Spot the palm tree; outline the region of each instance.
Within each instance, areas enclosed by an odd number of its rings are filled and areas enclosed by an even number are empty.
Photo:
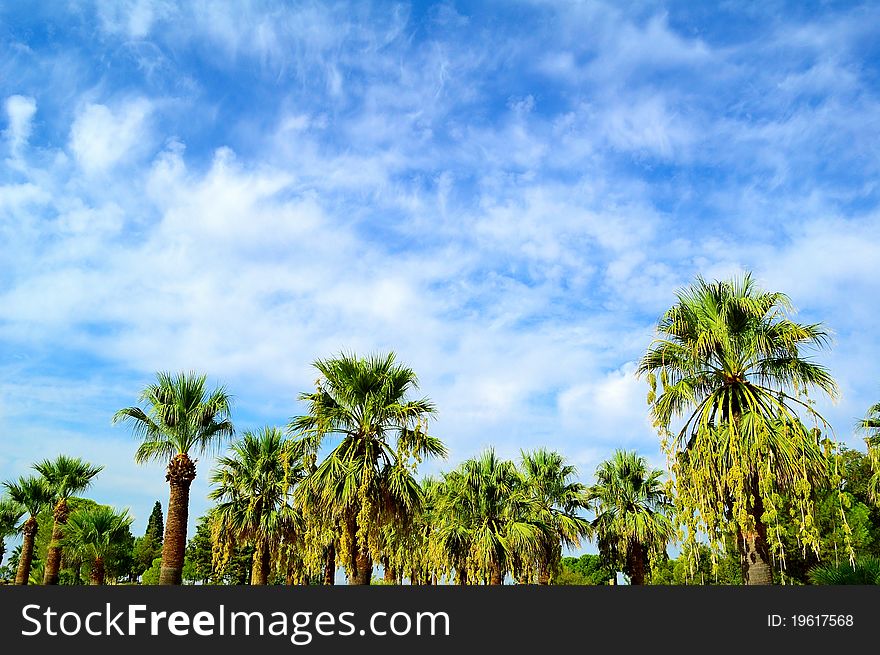
[[[828,333],[818,324],[799,324],[787,318],[792,306],[785,294],[760,290],[749,274],[740,279],[709,283],[698,277],[692,286],[677,293],[678,302],[660,318],[658,335],[639,364],[638,375],[647,374],[650,390],[648,400],[655,425],[660,429],[672,467],[681,514],[688,527],[689,541],[702,528],[718,543],[729,524],[735,526],[745,584],[771,584],[772,578],[767,527],[762,517],[777,512],[777,491],[794,490],[802,516],[813,513],[809,490],[827,477],[827,464],[816,431],[811,432],[799,421],[798,410],[826,426],[821,416],[810,406],[807,392],[814,388],[835,398],[838,388],[826,369],[805,357],[802,349],[827,345]],[[819,539],[808,521],[802,526],[801,537],[815,547]],[[682,417],[685,421],[676,435],[669,431],[671,422]],[[658,373],[662,389],[657,393]]]
[[[293,530],[298,518],[289,501],[293,488],[304,476],[303,462],[292,447],[292,441],[285,440],[282,429],[267,427],[258,432],[245,431],[240,440],[231,445],[231,455],[219,458],[210,482],[216,487],[208,494],[212,500],[219,501],[214,514],[215,529],[221,547],[228,548],[240,541],[250,542],[255,547],[251,585],[267,585],[271,565],[270,555]]]
[[[59,455],[54,461],[44,460],[33,465],[34,469],[40,473],[46,482],[56,502],[53,513],[54,522],[51,540],[47,554],[43,583],[44,585],[58,585],[62,551],[63,530],[69,514],[68,500],[74,495],[84,491],[91,483],[94,477],[103,470],[103,466],[94,466],[78,458]]]
[[[16,585],[28,585],[34,552],[34,539],[38,529],[37,516],[41,510],[52,502],[52,495],[50,490],[43,479],[35,476],[20,477],[18,481],[10,481],[4,483],[10,498],[13,502],[22,507],[29,517],[21,527],[23,539],[15,582]]]
[[[564,457],[558,453],[541,449],[531,452],[521,452],[521,467],[528,492],[536,499],[539,509],[539,521],[551,529],[544,536],[537,563],[537,584],[548,585],[551,577],[559,568],[563,547],[579,547],[581,539],[589,535],[591,524],[577,513],[586,506],[585,485],[571,479],[578,474],[576,468],[566,463]]]
[[[514,570],[518,562],[535,558],[552,533],[551,528],[541,520],[541,508],[529,491],[525,482],[512,461],[498,459],[493,449],[489,449],[476,458],[463,462],[459,469],[446,475],[444,479],[446,494],[438,511],[448,516],[448,525],[441,529],[446,533],[443,538],[450,547],[460,537],[470,545],[467,567],[474,577],[487,579],[490,585],[501,585],[506,574]]]
[[[208,393],[206,386],[206,376],[193,373],[174,375],[160,371],[155,383],[148,385],[140,395],[139,401],[147,405],[146,411],[138,406],[121,409],[113,416],[113,422],[125,421],[131,423],[134,434],[143,440],[135,454],[135,462],[142,463],[153,460],[167,462],[166,477],[170,487],[170,494],[162,550],[162,562],[159,581],[160,585],[181,583],[186,540],[190,487],[196,476],[195,460],[189,458],[192,451],[203,453],[216,447],[218,442],[232,435],[234,431],[230,416],[231,398],[221,386]]]
[[[15,534],[19,531],[19,527],[18,523],[22,517],[24,512],[23,508],[17,503],[9,499],[5,498],[0,500],[0,564],[1,566],[5,552],[5,538]]]
[[[126,535],[133,520],[126,509],[120,512],[109,506],[101,505],[95,507],[83,508],[70,513],[63,540],[64,544],[86,556],[92,561],[90,585],[103,585],[105,577],[105,559],[121,537]]]
[[[873,501],[876,503],[880,497],[880,403],[876,403],[869,408],[864,419],[859,420],[857,424],[857,429],[866,434],[865,439],[872,466],[874,473],[869,484],[869,492]]]
[[[459,471],[454,471],[443,476],[432,491],[434,510],[433,514],[434,520],[433,531],[442,559],[458,585],[467,585],[471,581],[468,574],[471,554],[474,541],[474,529],[476,522],[470,505],[465,505],[466,491]]]
[[[411,461],[430,456],[445,456],[446,450],[441,441],[426,432],[427,421],[436,411],[430,399],[408,400],[407,394],[419,386],[413,370],[396,363],[394,353],[386,355],[363,358],[345,354],[329,359],[315,361],[313,365],[320,373],[316,392],[300,394],[299,399],[308,403],[308,414],[291,419],[289,430],[296,435],[304,453],[316,454],[324,440],[332,434],[341,440],[314,472],[312,483],[320,492],[321,509],[336,519],[341,527],[341,545],[350,584],[370,584],[374,557],[381,557],[383,526],[394,523],[407,524],[422,503],[418,485],[411,472]]]
[[[674,527],[670,517],[672,506],[662,488],[662,470],[650,470],[646,459],[634,453],[617,450],[610,459],[600,464],[596,472],[596,481],[586,494],[590,504],[595,508],[596,516],[590,526],[596,536],[600,553],[607,564],[627,575],[632,585],[644,585],[650,559],[664,553],[667,543],[674,538]]]

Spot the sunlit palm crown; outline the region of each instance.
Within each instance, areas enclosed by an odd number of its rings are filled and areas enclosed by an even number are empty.
[[[231,435],[234,430],[230,417],[231,399],[222,386],[208,393],[206,385],[206,376],[190,372],[177,375],[162,372],[157,374],[156,382],[147,386],[140,396],[140,401],[148,406],[146,411],[138,406],[121,409],[114,415],[113,422],[124,421],[130,423],[134,433],[143,440],[135,455],[136,461],[140,463],[151,460],[168,461],[179,453],[188,454],[192,451],[206,452],[217,446],[219,440]]]
[[[760,455],[772,452],[781,482],[797,479],[805,457],[816,475],[822,476],[821,453],[816,433],[811,433],[797,415],[800,410],[827,428],[824,420],[812,407],[806,394],[816,388],[834,398],[838,388],[826,369],[804,356],[803,349],[824,347],[829,335],[820,325],[801,325],[787,318],[792,306],[785,294],[763,292],[748,274],[741,279],[708,283],[699,277],[693,285],[677,294],[678,302],[662,316],[658,328],[660,334],[641,361],[638,372],[647,375],[651,390],[648,399],[656,425],[665,431],[679,416],[685,418],[676,440],[680,448],[686,445],[692,457],[711,452],[733,465],[755,466]],[[655,374],[659,373],[661,388],[658,396]],[[728,436],[716,435],[714,430],[723,429]],[[699,440],[705,448],[691,448]]]
[[[5,498],[0,501],[0,540],[15,533],[19,527],[18,524],[24,513],[24,509],[19,503],[7,498]]]
[[[571,480],[578,474],[576,468],[566,463],[565,458],[557,452],[538,449],[531,452],[521,452],[521,467],[525,485],[538,502],[541,521],[549,525],[555,534],[547,541],[574,547],[579,545],[580,539],[586,537],[589,531],[589,522],[576,513],[586,505],[586,486],[579,482]]]
[[[36,476],[21,477],[16,481],[10,481],[4,482],[9,498],[24,509],[31,517],[35,516],[53,501],[52,491],[44,479]]]
[[[515,556],[530,557],[537,556],[546,536],[550,533],[550,527],[542,521],[540,504],[527,488],[525,482],[513,462],[499,459],[492,448],[477,457],[467,460],[456,470],[445,476],[446,493],[440,509],[448,518],[447,537],[452,543],[465,538],[469,541],[473,558],[483,573],[492,565],[509,568]]]
[[[267,427],[258,432],[245,431],[240,439],[230,446],[231,454],[219,458],[210,479],[213,488],[208,497],[218,502],[214,515],[221,528],[242,539],[256,538],[275,542],[283,536],[284,532],[292,528],[295,518],[291,500],[291,492],[295,484],[305,476],[305,469],[291,442],[285,439],[282,429]]]
[[[103,470],[103,466],[94,466],[78,458],[69,457],[64,455],[60,455],[54,460],[43,460],[33,465],[34,469],[38,471],[46,481],[56,499],[68,499],[73,495],[85,490],[91,483],[94,477]]]
[[[402,504],[413,510],[420,502],[420,492],[408,466],[409,458],[445,457],[446,449],[441,440],[427,434],[427,421],[436,411],[433,403],[426,398],[409,401],[408,394],[418,388],[418,379],[411,369],[396,363],[392,354],[362,358],[347,354],[313,363],[321,375],[315,392],[301,394],[299,399],[308,402],[308,414],[291,419],[289,428],[306,452],[317,453],[323,441],[330,436],[341,436],[341,441],[315,471],[313,482],[342,504],[353,502],[364,482],[373,487],[373,493],[388,493],[390,504]]]
[[[117,511],[111,507],[103,505],[79,509],[71,514],[66,527],[64,541],[66,545],[82,551],[94,557],[103,557],[110,549],[126,532],[133,521],[127,510]]]
[[[638,372],[649,375],[652,393],[648,400],[658,425],[665,427],[692,407],[696,407],[685,421],[681,434],[703,427],[723,423],[737,413],[751,413],[763,416],[793,416],[792,404],[809,409],[801,399],[810,388],[817,388],[834,397],[838,388],[826,369],[802,356],[804,347],[821,347],[827,344],[829,334],[819,325],[804,325],[793,322],[786,315],[792,309],[789,299],[783,293],[770,293],[759,290],[749,274],[738,280],[708,283],[700,278],[690,287],[677,293],[678,303],[665,313],[658,326],[659,336],[641,361]],[[656,372],[660,373],[662,393],[658,396],[654,393]]]

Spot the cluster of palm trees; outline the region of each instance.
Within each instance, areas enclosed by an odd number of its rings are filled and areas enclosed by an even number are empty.
[[[33,465],[37,474],[2,483],[8,496],[0,502],[0,561],[3,554],[5,538],[16,533],[22,534],[22,544],[14,584],[29,584],[34,556],[35,537],[39,528],[37,517],[46,508],[52,508],[53,526],[41,582],[46,585],[58,585],[63,556],[78,560],[86,559],[92,563],[92,582],[102,585],[104,576],[104,558],[119,536],[133,522],[126,509],[120,512],[106,506],[86,507],[70,512],[68,500],[89,487],[92,481],[103,469],[77,458],[61,455],[53,460],[44,460]]]
[[[390,354],[359,357],[347,353],[313,363],[318,375],[314,391],[299,394],[306,411],[284,426],[242,432],[211,471],[211,536],[218,567],[242,544],[253,549],[252,584],[321,582],[332,585],[340,565],[350,584],[369,584],[380,565],[387,583],[433,584],[443,580],[460,584],[549,583],[557,573],[563,550],[594,537],[605,561],[636,584],[643,584],[652,563],[681,529],[690,552],[698,552],[697,539],[736,543],[745,584],[772,583],[771,559],[783,557],[781,541],[773,537],[783,497],[791,508],[802,548],[817,548],[818,537],[812,517],[814,489],[837,483],[829,455],[836,445],[822,434],[829,427],[808,395],[815,390],[834,398],[838,388],[826,369],[810,359],[806,351],[828,345],[828,333],[822,326],[795,323],[786,295],[762,291],[748,274],[744,278],[709,283],[700,278],[677,294],[677,302],[660,319],[657,336],[640,362],[637,373],[649,381],[648,405],[668,457],[669,483],[636,454],[619,451],[598,467],[594,486],[577,483],[575,470],[560,454],[542,449],[522,452],[518,463],[500,458],[491,448],[437,478],[416,479],[418,463],[447,455],[443,442],[428,431],[437,409],[429,398],[411,398],[419,386],[415,373]],[[211,451],[234,435],[230,397],[222,386],[209,391],[205,375],[161,373],[141,394],[138,405],[117,411],[113,422],[127,422],[141,442],[134,459],[165,462],[170,494],[158,583],[181,584],[191,486],[196,474],[196,456]],[[23,512],[23,552],[32,549],[38,511],[53,503],[55,524],[45,572],[46,583],[56,582],[62,550],[73,534],[88,547],[94,560],[93,581],[100,578],[101,546],[114,527],[131,521],[125,513],[68,517],[66,500],[89,484],[100,469],[70,458],[35,465],[39,476],[6,483],[9,499],[0,506],[0,527],[17,523]],[[880,472],[880,408],[877,404],[859,426],[868,432],[868,449]],[[27,557],[22,557],[17,583],[27,578]],[[596,512],[592,522],[583,517],[586,508]]]
[[[244,543],[254,549],[251,584],[261,585],[280,577],[292,584],[317,579],[331,585],[341,564],[351,585],[370,584],[376,565],[381,565],[386,583],[432,584],[442,579],[465,583],[501,584],[508,575],[519,581],[547,584],[558,569],[564,546],[578,546],[594,529],[581,513],[594,499],[601,511],[621,501],[612,491],[588,488],[574,480],[577,471],[559,454],[540,449],[522,453],[520,465],[499,458],[491,449],[439,478],[415,479],[417,464],[426,458],[446,456],[445,445],[427,430],[436,408],[428,398],[410,399],[418,381],[412,369],[397,363],[393,354],[363,358],[344,354],[313,363],[320,376],[315,391],[299,395],[308,412],[293,418],[285,428],[269,427],[243,433],[218,460],[211,474],[211,530],[217,567]],[[222,387],[208,392],[205,375],[161,373],[140,395],[144,405],[120,409],[114,420],[130,422],[142,442],[135,459],[169,461],[166,478],[171,486],[159,584],[180,584],[183,566],[189,487],[196,474],[192,453],[205,451],[232,432],[229,397]],[[632,455],[633,469],[620,471],[634,493],[625,502],[645,504],[645,516],[660,517],[666,502],[653,486],[660,472],[646,473],[644,461]],[[655,527],[647,536],[640,527],[614,541],[616,551],[636,561],[671,533]],[[603,536],[620,527],[620,521],[604,518],[596,524]],[[631,553],[628,544],[643,539],[644,550]]]

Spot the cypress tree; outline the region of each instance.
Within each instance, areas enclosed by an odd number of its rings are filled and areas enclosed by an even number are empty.
[[[160,549],[163,543],[164,529],[164,522],[162,509],[160,501],[156,501],[148,521],[145,536],[151,539]]]

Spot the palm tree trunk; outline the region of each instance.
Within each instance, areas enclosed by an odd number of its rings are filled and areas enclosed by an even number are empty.
[[[331,544],[327,550],[324,569],[323,585],[330,586],[335,585],[336,561],[336,553],[334,544]]]
[[[550,585],[550,572],[548,564],[544,561],[542,561],[539,566],[538,577],[538,585]]]
[[[763,504],[758,488],[758,479],[755,472],[750,478],[747,489],[751,496],[753,504],[749,513],[754,523],[754,529],[747,531],[738,530],[738,542],[740,554],[742,577],[744,585],[772,585],[772,571],[766,525],[762,522]]]
[[[68,502],[63,498],[59,500],[54,509],[53,516],[54,520],[51,541],[48,549],[43,584],[46,585],[57,585],[59,581],[59,575],[62,553],[61,541],[63,537],[63,526],[66,524],[69,513]]]
[[[393,567],[391,566],[387,557],[383,557],[383,564],[384,574],[383,578],[385,583],[389,585],[393,585],[397,584],[397,576],[395,571]]]
[[[626,562],[626,572],[630,580],[630,585],[644,585],[646,572],[645,553],[641,543],[637,542],[632,543],[627,553]]]
[[[489,585],[502,585],[503,579],[503,575],[500,564],[493,562],[490,567],[490,576]]]
[[[95,558],[90,575],[90,585],[103,585],[105,578],[105,567],[104,558],[99,556]]]
[[[373,565],[372,557],[368,548],[361,548],[356,555],[356,570],[349,583],[352,585],[369,585],[372,577]]]
[[[267,543],[264,543],[259,546],[258,551],[254,553],[252,565],[251,585],[263,586],[267,585],[270,565],[270,551]]]
[[[467,571],[466,567],[462,566],[457,568],[456,571],[457,584],[463,586],[468,584],[468,578]]]
[[[186,542],[190,486],[196,475],[194,462],[184,453],[178,453],[168,465],[166,478],[170,486],[170,494],[163,546],[159,581],[159,585],[181,585]]]
[[[32,563],[34,547],[34,540],[38,526],[35,518],[32,515],[24,524],[22,528],[23,539],[20,558],[15,581],[15,585],[27,585],[29,581],[30,571]]]
[[[3,560],[5,553],[5,543],[4,539],[0,536],[0,565],[2,565]]]

